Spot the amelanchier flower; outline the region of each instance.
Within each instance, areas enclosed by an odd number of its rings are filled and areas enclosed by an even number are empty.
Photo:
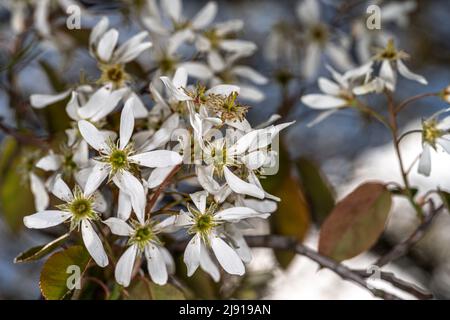
[[[371,65],[367,64],[358,68],[348,71],[344,74],[340,74],[329,66],[328,67],[334,81],[321,77],[318,80],[318,85],[323,94],[309,94],[302,96],[301,101],[310,108],[321,110],[326,109],[340,108],[354,106],[356,102],[356,96],[368,93],[376,90],[376,80],[373,80],[365,84],[357,83],[356,80],[368,77],[372,71]]]
[[[379,76],[384,82],[386,89],[390,91],[395,91],[397,79],[397,75],[395,69],[404,77],[408,79],[416,81],[424,85],[428,83],[426,79],[422,76],[414,73],[409,70],[403,62],[403,60],[409,58],[409,55],[403,51],[397,50],[392,39],[390,39],[384,49],[380,49],[373,59],[374,60],[368,63],[372,65],[377,62],[381,63],[380,71],[379,72]]]
[[[243,251],[239,251],[243,239],[233,238],[232,235],[226,233],[224,228],[227,223],[235,223],[245,219],[254,218],[266,218],[270,215],[267,213],[261,213],[246,207],[232,207],[218,211],[217,203],[213,203],[207,206],[207,198],[208,194],[205,190],[189,195],[195,206],[188,206],[188,212],[181,211],[179,216],[175,216],[174,227],[181,227],[186,228],[189,234],[193,235],[185,250],[184,257],[184,261],[188,270],[188,276],[192,276],[199,266],[212,277],[215,281],[219,281],[220,275],[219,270],[211,258],[209,251],[212,250],[219,263],[226,272],[236,275],[243,275],[245,272],[245,267],[242,261],[248,262],[248,252],[244,251],[244,259],[240,255]]]
[[[438,112],[422,122],[422,144],[423,150],[419,159],[418,172],[426,176],[429,176],[431,172],[431,155],[432,151],[437,151],[439,145],[445,152],[450,154],[450,115],[439,122],[438,117],[443,113],[449,111],[449,108]]]
[[[147,263],[147,268],[152,281],[160,285],[166,284],[169,274],[173,272],[175,267],[173,259],[168,251],[158,237],[159,233],[164,232],[167,228],[173,224],[173,219],[169,218],[160,222],[153,220],[142,223],[132,220],[131,225],[120,219],[116,218],[110,218],[102,222],[110,228],[112,233],[121,236],[129,237],[127,245],[128,247],[116,264],[115,273],[116,282],[126,287],[130,284],[133,269],[136,259],[144,253]]]
[[[328,26],[321,21],[321,17],[319,1],[315,0],[304,0],[298,3],[296,12],[299,19],[305,29],[306,55],[304,59],[303,72],[305,78],[310,79],[315,76],[319,67],[321,57],[323,53],[332,60],[335,65],[343,69],[350,69],[352,65],[347,52],[344,48],[333,43],[331,35]]]
[[[144,223],[144,212],[146,200],[143,186],[139,179],[132,174],[138,170],[140,166],[153,168],[170,166],[180,164],[182,160],[181,156],[176,152],[165,150],[147,151],[135,150],[130,140],[134,129],[133,98],[129,98],[126,102],[121,114],[120,127],[120,137],[117,143],[107,138],[92,124],[85,120],[78,121],[78,126],[81,134],[90,146],[99,152],[99,156],[86,183],[86,187],[87,193],[97,189],[108,176],[120,190],[119,201],[119,213],[120,217],[126,220],[131,212],[131,205],[134,210],[140,223]]]
[[[107,206],[102,197],[94,191],[88,192],[84,191],[77,185],[72,192],[65,182],[60,178],[55,181],[52,191],[56,197],[65,202],[64,204],[57,206],[59,210],[46,210],[24,217],[23,221],[26,227],[36,229],[41,229],[55,226],[70,220],[70,231],[77,229],[81,229],[83,241],[86,248],[94,260],[99,266],[104,267],[108,265],[108,258],[105,252],[101,241],[96,233],[92,224],[93,221],[99,220],[99,213],[106,211]]]

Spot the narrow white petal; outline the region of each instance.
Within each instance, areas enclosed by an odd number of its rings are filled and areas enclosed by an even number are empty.
[[[133,228],[126,223],[126,222],[118,218],[117,218],[112,217],[102,222],[108,226],[113,234],[121,236],[130,236],[133,232]]]
[[[207,27],[214,19],[217,13],[217,3],[213,1],[210,1],[196,14],[191,23],[193,28],[198,30]]]
[[[175,87],[178,88],[183,88],[187,86],[188,78],[188,73],[186,69],[182,67],[178,67],[175,72],[172,82]]]
[[[320,77],[318,81],[318,85],[321,91],[327,95],[336,96],[340,94],[341,90],[339,86],[334,82],[328,79],[321,77]]]
[[[226,64],[224,60],[220,54],[217,50],[210,50],[207,57],[208,64],[211,69],[216,72],[218,72],[222,71],[226,68]]]
[[[255,170],[259,168],[265,164],[267,157],[267,152],[266,152],[259,150],[258,151],[254,151],[242,157],[241,160],[245,165],[248,169]]]
[[[150,175],[147,181],[147,187],[151,189],[159,186],[167,177],[173,170],[176,166],[167,166],[169,167],[165,167],[155,168]]]
[[[344,99],[328,95],[318,94],[310,94],[302,97],[301,100],[304,104],[311,108],[316,109],[341,108],[340,107],[348,106],[348,102]]]
[[[117,282],[121,285],[125,287],[129,286],[131,280],[131,276],[136,258],[137,252],[137,245],[132,245],[122,255],[117,263],[115,270],[115,278]]]
[[[101,120],[113,111],[117,106],[120,100],[129,92],[129,88],[128,87],[124,87],[113,91],[100,103],[100,106],[97,105],[97,109],[90,119],[91,121],[96,122],[100,121]]]
[[[69,90],[61,93],[55,94],[34,94],[30,96],[30,102],[33,107],[38,109],[43,108],[47,106],[62,100],[64,99],[70,94],[71,90]]]
[[[186,265],[187,269],[187,274],[189,277],[192,276],[195,271],[196,271],[200,264],[200,252],[202,243],[200,237],[197,233],[189,242],[185,250],[183,260]]]
[[[23,220],[24,224],[27,228],[37,229],[41,229],[50,227],[58,225],[62,223],[71,217],[71,213],[57,210],[45,210],[47,211],[42,211],[29,216],[25,216]]]
[[[172,166],[182,163],[182,158],[177,152],[165,150],[154,150],[156,151],[151,151],[134,155],[128,158],[129,160],[141,166],[151,167],[151,168]]]
[[[62,159],[61,160],[61,155],[54,154],[50,154],[46,156],[45,156],[39,160],[36,164],[36,168],[37,167],[46,171],[55,171],[59,169],[61,165]]]
[[[380,78],[381,78],[385,81],[386,85],[387,88],[391,91],[395,90],[396,82],[396,75],[393,69],[390,61],[386,60],[384,60],[381,65],[380,72]]]
[[[132,210],[131,198],[130,197],[125,191],[121,190],[119,190],[118,203],[118,210],[117,214],[119,218],[125,221],[128,220],[131,214]]]
[[[98,23],[92,29],[90,34],[89,43],[91,47],[97,43],[102,35],[105,33],[108,28],[109,24],[109,21],[107,17],[102,17]]]
[[[254,86],[250,85],[246,85],[240,84],[240,91],[239,96],[242,100],[243,99],[257,103],[261,102],[265,99],[265,95],[261,90]]]
[[[211,276],[216,283],[220,280],[220,273],[218,268],[216,265],[212,260],[208,251],[207,247],[202,243],[200,246],[200,255],[199,260],[200,258],[200,264],[201,268]]]
[[[232,248],[219,237],[217,236],[212,236],[210,239],[211,243],[211,247],[214,253],[220,264],[227,273],[238,275],[243,275],[245,272],[245,268],[243,263],[241,259],[233,248]]]
[[[428,176],[430,175],[431,171],[431,148],[428,144],[424,144],[422,154],[420,155],[418,167],[418,172],[423,175]]]
[[[171,80],[167,77],[160,77],[161,81],[163,82],[167,89],[169,94],[174,98],[179,101],[188,101],[193,99],[190,97],[179,88],[176,87]]]
[[[244,219],[252,218],[257,217],[262,218],[266,218],[270,215],[268,214],[259,212],[251,208],[245,207],[234,207],[226,209],[225,209],[216,213],[215,216],[216,219],[228,221],[236,221]]]
[[[252,68],[247,66],[237,66],[232,69],[232,73],[236,75],[249,80],[256,84],[261,85],[265,85],[268,81],[268,79],[264,76]]]
[[[182,12],[182,5],[181,0],[165,0],[161,2],[161,6],[165,13],[169,15],[170,17],[171,18],[177,22],[180,20]]]
[[[30,175],[30,185],[31,191],[34,197],[34,199],[35,209],[40,212],[44,210],[48,207],[49,203],[49,197],[44,183],[40,177],[31,172]]]
[[[162,285],[166,284],[168,277],[167,269],[164,258],[159,249],[155,244],[149,243],[145,248],[145,254],[147,261],[147,267],[151,278],[153,282],[157,284]]]
[[[134,176],[129,172],[124,170],[117,173],[113,178],[114,183],[123,191],[128,194],[131,200],[131,203],[139,222],[144,223],[145,221],[145,211],[146,201],[145,192],[143,187],[140,181]]]
[[[261,199],[265,198],[264,192],[263,190],[254,185],[242,180],[233,173],[226,167],[224,167],[224,172],[225,178],[230,188],[235,192],[240,194],[244,194],[255,197]]]
[[[81,134],[88,144],[95,149],[100,152],[106,152],[110,150],[110,149],[104,135],[91,123],[85,120],[78,121],[78,127]]]
[[[106,164],[98,162],[92,169],[91,173],[90,173],[84,189],[84,196],[88,196],[94,193],[99,187],[106,178],[110,172],[110,168]]]
[[[125,102],[125,105],[121,113],[120,128],[120,145],[119,147],[122,151],[126,147],[132,135],[134,128],[134,116],[133,112],[134,98],[132,97]]]
[[[135,118],[138,119],[146,118],[148,115],[148,111],[142,101],[136,93],[132,92],[130,94],[130,98],[132,98],[133,104],[133,113]]]
[[[315,76],[320,65],[321,57],[321,50],[319,46],[315,43],[311,43],[307,46],[303,66],[303,74],[306,79],[311,79]]]
[[[86,220],[82,220],[81,225],[81,229],[83,241],[86,248],[94,260],[100,267],[104,267],[108,265],[108,258],[103,247],[102,243],[100,239],[92,227],[91,222]]]
[[[113,88],[111,84],[107,84],[94,92],[87,102],[87,103],[82,106],[78,111],[79,116],[84,119],[88,119],[92,117],[102,109],[106,107],[106,103],[108,103],[108,99],[112,92]]]
[[[206,202],[208,194],[208,192],[206,191],[200,191],[190,194],[190,197],[199,211],[202,213],[205,213],[206,207]]]
[[[219,44],[222,49],[226,51],[235,52],[252,52],[256,50],[257,46],[253,42],[242,40],[222,40]]]
[[[312,25],[320,21],[320,9],[319,4],[317,0],[304,0],[300,2],[299,2],[296,8],[296,12],[298,17],[303,24],[307,25]]]
[[[240,93],[240,87],[239,87],[235,85],[231,85],[221,84],[223,85],[218,85],[213,87],[206,92],[207,95],[210,94],[220,95],[227,96],[231,95],[233,92]]]
[[[184,68],[187,71],[188,75],[194,78],[202,80],[207,80],[213,77],[213,73],[211,70],[206,64],[198,62],[185,62],[180,64],[180,67]]]
[[[422,76],[414,73],[409,70],[402,60],[398,59],[397,61],[397,65],[399,73],[406,78],[411,80],[416,81],[424,85],[427,85],[428,83],[426,79]]]
[[[73,195],[70,189],[60,176],[58,176],[55,180],[55,182],[53,183],[51,192],[58,198],[66,202],[69,202],[73,200]]]
[[[111,29],[109,30],[103,34],[98,43],[97,49],[97,53],[100,59],[104,62],[108,62],[110,59],[112,55],[114,49],[117,43],[118,38],[119,34],[117,30],[115,29]]]

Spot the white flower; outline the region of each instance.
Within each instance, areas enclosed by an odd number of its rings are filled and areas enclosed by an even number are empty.
[[[188,207],[188,212],[181,211],[179,216],[174,216],[174,226],[186,228],[193,237],[189,242],[185,250],[184,257],[184,261],[188,270],[188,276],[191,276],[199,266],[206,272],[216,281],[220,279],[220,274],[216,264],[212,261],[209,251],[212,250],[219,263],[227,273],[238,275],[242,275],[246,272],[242,261],[247,262],[251,259],[245,241],[239,232],[228,234],[224,228],[226,223],[235,223],[248,218],[266,218],[270,215],[266,213],[261,213],[249,208],[243,207],[232,207],[222,210],[216,212],[217,204],[211,204],[207,209],[207,192],[202,191],[190,195],[195,207]]]
[[[168,224],[173,224],[173,219],[168,220],[158,223],[154,221],[150,221],[146,223],[141,223],[133,222],[131,226],[122,220],[117,218],[110,218],[102,222],[110,227],[112,233],[121,236],[125,236],[129,237],[128,243],[128,247],[117,263],[115,270],[115,278],[118,283],[126,287],[130,284],[134,264],[137,257],[144,254],[147,261],[147,268],[153,282],[160,285],[166,284],[168,278],[168,274],[172,273],[174,269],[174,262],[170,254],[167,249],[163,247],[162,243],[158,237],[158,233],[164,232]]]
[[[322,53],[325,53],[336,65],[342,69],[349,69],[353,66],[345,49],[331,42],[330,31],[326,25],[321,22],[320,17],[320,7],[317,0],[304,0],[298,3],[297,10],[296,10],[298,18],[306,30],[305,38],[306,44],[306,57],[304,58],[303,71],[305,78],[310,79],[315,76],[319,67]]]
[[[24,223],[28,228],[41,229],[56,226],[70,219],[70,230],[81,229],[82,238],[86,248],[94,260],[99,266],[104,267],[108,265],[108,258],[105,252],[101,241],[94,229],[92,225],[92,221],[98,220],[98,213],[103,213],[106,209],[106,203],[102,202],[102,198],[92,192],[90,193],[83,192],[80,187],[75,187],[73,193],[62,179],[56,179],[52,192],[55,196],[66,203],[57,207],[61,210],[50,210],[40,211],[32,215],[27,216],[23,218]]]
[[[86,183],[86,187],[87,193],[97,189],[108,176],[122,192],[119,196],[119,217],[127,220],[133,207],[138,219],[142,224],[144,221],[144,211],[146,202],[144,189],[140,181],[130,171],[132,165],[154,168],[161,167],[165,167],[181,163],[182,159],[178,153],[171,151],[164,150],[148,151],[135,150],[130,140],[134,129],[133,98],[130,98],[125,104],[121,114],[120,129],[120,138],[117,145],[105,137],[94,125],[87,121],[82,120],[77,123],[81,134],[90,146],[99,152],[100,157],[93,168]]]
[[[34,201],[35,209],[40,212],[40,211],[44,211],[49,205],[50,200],[45,185],[44,181],[38,176],[35,173],[31,172],[29,173],[30,187],[30,188],[34,198]]]
[[[449,111],[446,109],[438,112],[433,115],[422,123],[422,142],[423,150],[420,156],[419,161],[418,168],[418,172],[426,176],[429,176],[431,172],[431,155],[432,151],[437,151],[438,146],[442,148],[445,152],[450,154],[450,117],[447,117],[438,122],[438,116],[444,112]]]
[[[142,15],[143,23],[154,33],[165,36],[187,29],[198,31],[208,26],[214,19],[217,13],[217,3],[213,1],[208,2],[191,20],[183,16],[182,0],[165,0],[161,1],[161,6],[164,12],[168,17],[169,22],[166,26],[161,17],[162,16],[155,0],[151,0],[146,3],[150,7],[147,13]]]
[[[302,97],[301,101],[310,108],[323,110],[326,109],[340,108],[353,106],[355,102],[355,96],[368,93],[376,90],[376,82],[371,82],[361,86],[354,81],[363,77],[367,77],[371,74],[372,70],[370,63],[356,69],[348,71],[342,75],[328,66],[334,81],[321,77],[318,80],[318,85],[323,94],[309,94]]]
[[[386,48],[379,50],[378,54],[374,57],[371,63],[378,62],[382,63],[379,72],[379,76],[383,81],[386,88],[390,91],[395,91],[397,79],[397,75],[395,69],[404,77],[408,79],[416,81],[424,85],[428,83],[426,79],[422,76],[414,73],[409,70],[403,62],[403,59],[409,58],[408,54],[395,48],[393,40],[392,39],[388,41]]]

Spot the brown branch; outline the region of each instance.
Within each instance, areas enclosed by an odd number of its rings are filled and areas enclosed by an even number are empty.
[[[5,124],[1,122],[2,119],[0,118],[0,130],[4,132],[7,135],[9,135],[16,139],[18,142],[22,144],[35,146],[45,150],[49,149],[47,141],[38,138],[33,135],[30,135],[21,133],[15,129],[5,125]]]
[[[149,200],[147,204],[147,207],[149,211],[151,211],[155,204],[159,196],[162,192],[167,186],[175,175],[181,168],[181,164],[179,164],[172,170],[166,178],[159,186],[152,195]]]
[[[419,241],[424,237],[427,231],[433,220],[437,215],[445,206],[442,205],[436,209],[430,211],[430,213],[425,216],[421,224],[413,231],[409,237],[395,246],[386,254],[380,257],[375,263],[375,265],[380,267],[384,266],[390,262],[395,260],[402,256],[406,255],[411,248]]]
[[[345,280],[350,281],[358,285],[371,292],[375,296],[387,300],[401,300],[401,298],[395,295],[380,289],[374,288],[368,285],[365,278],[360,275],[359,273],[332,259],[322,255],[315,251],[299,243],[296,239],[284,236],[274,235],[264,235],[262,236],[250,236],[246,237],[247,243],[252,247],[268,247],[273,249],[288,250],[293,251],[296,253],[309,258],[317,263],[323,268],[327,268],[335,273]]]

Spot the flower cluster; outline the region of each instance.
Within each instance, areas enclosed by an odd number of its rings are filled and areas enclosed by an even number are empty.
[[[65,130],[64,144],[59,148],[54,148],[39,158],[29,175],[38,213],[24,217],[24,223],[28,228],[41,229],[69,223],[69,232],[75,234],[80,231],[84,245],[98,266],[106,267],[120,247],[121,256],[115,264],[115,279],[120,284],[127,287],[132,280],[136,262],[144,255],[152,282],[162,285],[166,283],[175,266],[171,253],[165,245],[165,240],[188,241],[183,257],[190,277],[199,266],[218,282],[220,273],[217,263],[229,274],[243,275],[252,255],[242,233],[250,226],[247,220],[255,218],[266,219],[276,208],[276,202],[281,200],[263,190],[260,180],[276,162],[278,153],[274,143],[281,130],[293,123],[273,124],[280,116],[274,116],[254,129],[247,120],[248,105],[240,103],[239,98],[249,101],[261,101],[265,95],[255,87],[242,81],[258,84],[267,83],[265,77],[249,67],[236,64],[239,59],[253,53],[257,47],[251,42],[235,39],[235,32],[242,28],[241,20],[212,24],[217,8],[215,2],[208,3],[192,20],[181,15],[181,1],[161,1],[161,10],[153,1],[147,1],[148,9],[142,20],[147,29],[119,45],[119,32],[111,26],[108,18],[102,18],[90,32],[89,53],[96,60],[100,75],[95,82],[80,84],[55,95],[37,94],[30,96],[33,108],[41,109],[63,101],[72,124]],[[155,65],[152,81],[139,89],[134,77],[127,67],[150,52]],[[179,48],[191,44],[202,59],[182,59]],[[51,194],[63,202],[50,209]],[[149,93],[154,102],[152,108],[148,108],[145,93]],[[194,78],[200,81],[190,85],[189,78]]]

